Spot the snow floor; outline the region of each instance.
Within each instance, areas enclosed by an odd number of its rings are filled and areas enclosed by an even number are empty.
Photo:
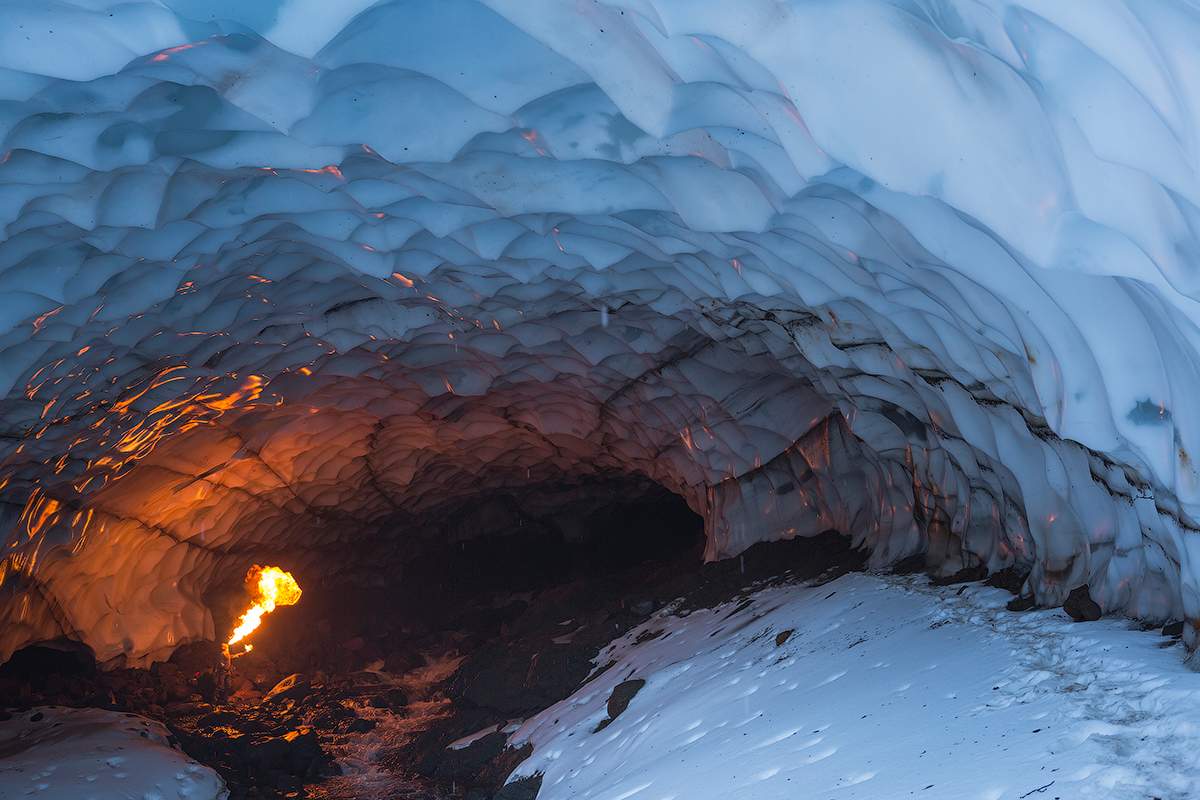
[[[170,746],[165,726],[136,715],[93,709],[76,709],[60,707],[42,707],[25,711],[0,724],[0,797],[4,800],[26,797],[50,800],[223,800],[229,795],[223,781],[214,771],[194,761]]]
[[[539,800],[631,800],[920,798],[928,799],[1200,798],[1200,675],[1184,667],[1182,646],[1122,619],[1074,624],[1060,609],[1013,613],[1003,608],[1011,594],[977,584],[936,589],[924,578],[854,574],[820,586],[797,584],[763,589],[747,601],[675,617],[668,608],[600,653],[596,663],[618,662],[571,697],[529,720],[513,736],[509,743],[533,742],[535,751],[516,774],[545,773]],[[612,686],[631,677],[647,680],[624,713],[598,734]],[[795,630],[781,646],[776,644],[778,633]]]

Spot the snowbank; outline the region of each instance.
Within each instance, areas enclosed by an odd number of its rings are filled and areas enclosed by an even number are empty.
[[[163,725],[135,715],[92,709],[42,707],[23,712],[0,724],[0,798],[35,797],[45,800],[76,800],[130,798],[141,800],[224,800],[228,795],[224,782],[215,772],[186,757],[170,744],[169,735]]]
[[[1058,610],[1014,614],[1003,609],[1009,593],[980,586],[931,588],[925,579],[850,575],[824,585],[769,588],[748,600],[677,617],[663,612],[600,653],[595,662],[613,665],[571,697],[529,720],[509,741],[534,744],[534,755],[517,769],[519,775],[545,772],[539,800],[665,800],[821,798],[901,798],[1008,800],[1020,797],[1073,798],[1194,797],[1200,789],[1200,756],[1192,743],[1200,725],[1200,676],[1182,666],[1174,641],[1118,621],[1076,624]],[[639,677],[646,682],[623,713],[597,733],[613,686]]]

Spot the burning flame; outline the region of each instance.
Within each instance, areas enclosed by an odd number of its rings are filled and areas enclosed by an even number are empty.
[[[298,584],[292,575],[278,567],[262,567],[255,565],[248,571],[246,581],[253,594],[251,606],[241,617],[227,644],[231,646],[248,636],[261,625],[263,617],[280,605],[295,605],[299,600],[302,593]],[[247,652],[251,646],[246,645]]]

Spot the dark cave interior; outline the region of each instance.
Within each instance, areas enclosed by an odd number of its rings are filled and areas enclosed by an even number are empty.
[[[65,640],[26,647],[0,668],[0,691],[20,709],[40,705],[90,705],[138,713],[166,723],[186,753],[220,770],[235,797],[340,797],[337,759],[352,759],[366,736],[397,790],[431,798],[497,791],[523,754],[506,750],[495,733],[464,750],[446,750],[447,743],[476,730],[517,720],[559,701],[606,668],[593,660],[604,644],[669,605],[675,609],[716,605],[765,580],[836,575],[863,566],[865,557],[834,531],[811,539],[758,544],[736,559],[703,564],[703,522],[680,497],[642,478],[616,478],[532,486],[518,493],[490,493],[437,516],[438,524],[376,534],[378,539],[404,539],[375,551],[405,554],[390,563],[367,565],[354,561],[314,574],[296,574],[305,591],[299,604],[277,608],[250,638],[254,649],[225,661],[216,642],[196,642],[179,647],[168,661],[141,668],[98,669],[87,647]],[[232,579],[213,586],[207,596],[227,631],[246,595]],[[447,531],[469,531],[456,541]]]

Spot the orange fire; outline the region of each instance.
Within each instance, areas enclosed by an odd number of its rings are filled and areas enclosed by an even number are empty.
[[[265,615],[274,611],[277,606],[297,604],[302,593],[298,584],[292,575],[278,567],[262,567],[255,565],[248,571],[246,581],[253,594],[251,607],[241,616],[238,624],[227,643],[230,646],[244,639],[260,626]],[[247,643],[246,650],[252,649]]]

